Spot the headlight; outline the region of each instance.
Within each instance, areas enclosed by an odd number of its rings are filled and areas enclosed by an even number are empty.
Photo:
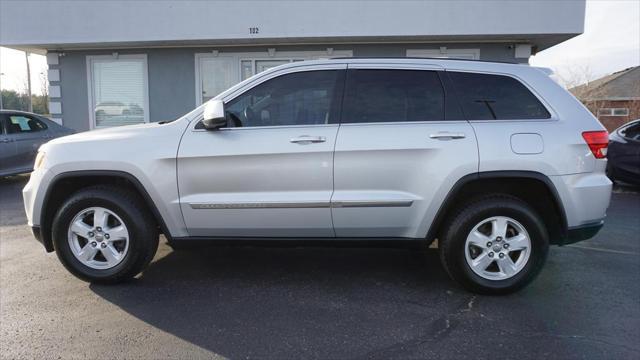
[[[36,156],[34,166],[34,171],[39,169],[44,163],[45,157],[45,152],[39,151]]]

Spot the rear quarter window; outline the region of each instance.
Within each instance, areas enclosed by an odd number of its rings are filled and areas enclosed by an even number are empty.
[[[465,116],[469,120],[507,120],[530,119],[550,119],[550,114],[544,106],[532,92],[518,80],[510,76],[459,72],[448,72],[450,78],[453,83]]]

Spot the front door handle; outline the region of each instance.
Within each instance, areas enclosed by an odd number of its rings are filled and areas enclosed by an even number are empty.
[[[439,133],[431,134],[429,137],[432,139],[445,140],[458,139],[462,139],[466,137],[467,136],[463,133],[445,132],[437,132]]]
[[[295,143],[303,145],[307,144],[316,143],[322,143],[326,141],[326,138],[322,136],[313,136],[303,135],[295,138],[291,138],[290,141],[291,143]]]

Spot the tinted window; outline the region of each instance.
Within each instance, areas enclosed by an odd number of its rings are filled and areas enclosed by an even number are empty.
[[[550,114],[535,96],[521,83],[517,80],[508,76],[455,72],[448,72],[457,91],[464,113],[469,120],[486,120],[497,119],[501,120],[518,119],[534,119],[549,118]]]
[[[326,124],[330,122],[333,116],[332,105],[336,96],[336,86],[339,72],[334,70],[293,73],[281,76],[267,81],[247,91],[224,106],[231,126],[265,126]]]
[[[433,71],[409,70],[351,70],[349,73],[345,97],[342,123],[394,122],[444,120],[444,92],[437,73]]]
[[[34,118],[20,115],[9,115],[6,124],[6,129],[8,134],[15,133],[33,132],[46,129],[46,125],[40,121]]]
[[[638,123],[631,124],[619,130],[619,133],[626,138],[636,140],[640,140],[640,122],[636,122]]]

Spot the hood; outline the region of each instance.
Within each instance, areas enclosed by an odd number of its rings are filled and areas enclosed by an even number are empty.
[[[151,135],[154,131],[152,130],[162,127],[162,124],[154,122],[153,123],[149,123],[116,127],[95,130],[78,133],[54,139],[45,144],[44,146],[53,146],[61,144],[84,142],[92,142],[108,140],[115,140],[126,139],[139,136]]]
[[[189,121],[177,121],[168,124],[150,123],[110,128],[84,132],[55,139],[41,146],[40,151],[47,153],[44,167],[60,169],[110,169],[134,166],[148,162],[152,159],[175,159],[181,136],[188,126]]]

